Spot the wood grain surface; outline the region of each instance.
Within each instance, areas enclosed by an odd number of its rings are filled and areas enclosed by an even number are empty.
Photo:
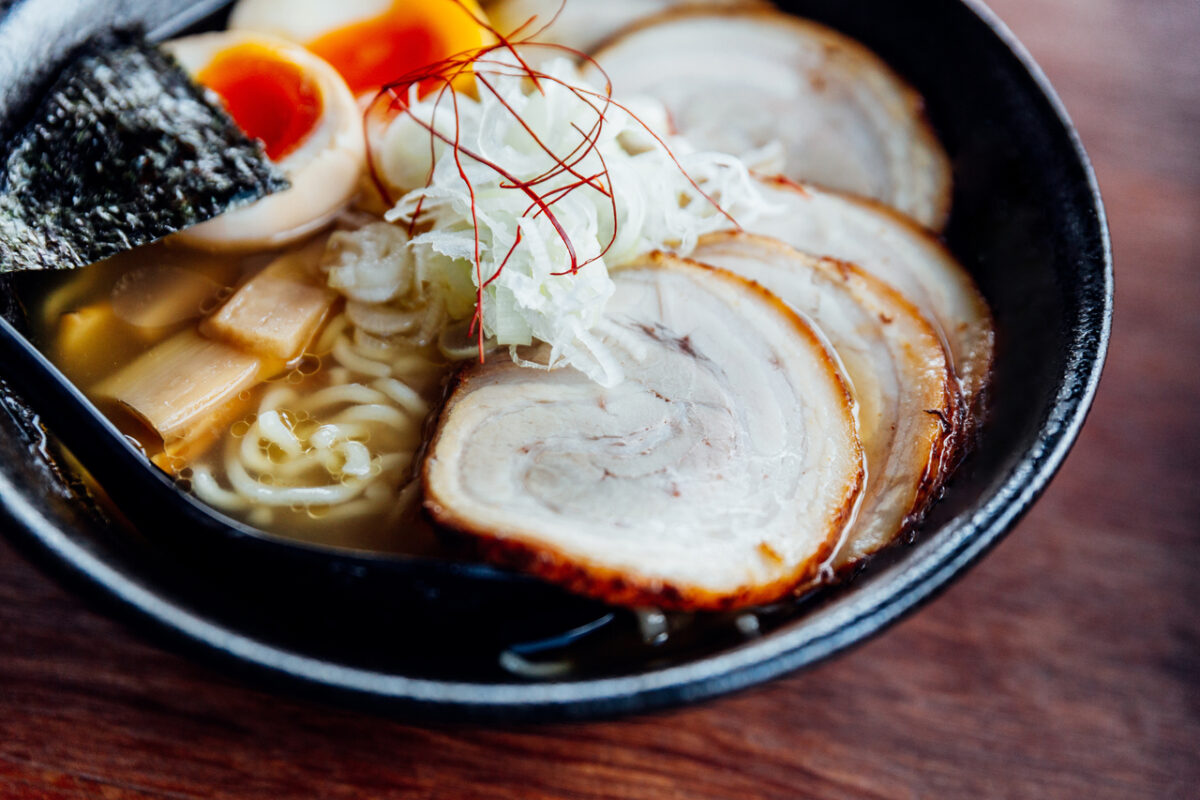
[[[1118,267],[1118,299],[1113,347],[1098,401],[1076,449],[1044,499],[998,550],[934,604],[881,637],[830,664],[702,707],[612,722],[515,728],[417,727],[269,696],[161,650],[85,606],[0,543],[0,798],[276,798],[289,797],[764,799],[871,797],[1200,798],[1200,50],[1200,4],[1191,0],[995,0],[991,4],[1039,59],[1070,109],[1095,162],[1110,213]]]

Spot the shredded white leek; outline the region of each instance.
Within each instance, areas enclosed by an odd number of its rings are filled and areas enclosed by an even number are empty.
[[[485,335],[513,348],[539,341],[552,345],[548,366],[571,364],[607,386],[624,377],[599,336],[592,334],[613,291],[608,269],[654,249],[688,253],[702,234],[734,226],[726,215],[747,220],[768,208],[744,163],[729,155],[695,151],[680,137],[661,136],[670,151],[647,129],[665,127],[666,113],[657,102],[638,98],[623,107],[605,105],[603,88],[587,84],[572,62],[561,58],[540,67],[549,77],[534,83],[502,55],[475,69],[495,89],[449,97],[409,95],[408,112],[370,135],[381,177],[400,199],[385,217],[393,226],[376,224],[334,236],[330,283],[354,302],[349,312],[358,328],[395,334],[419,324],[413,314],[388,311],[434,308],[456,321],[474,314],[478,287],[483,284],[481,315]],[[562,233],[513,180],[524,183],[551,174],[534,188],[539,198],[553,198],[552,213],[574,248],[576,271]],[[592,185],[565,191],[582,177],[596,177]],[[431,135],[431,129],[458,143],[458,149]],[[416,235],[408,242],[407,229],[415,219]],[[432,340],[427,328],[421,327],[421,342]],[[572,172],[561,169],[561,159],[572,161]]]

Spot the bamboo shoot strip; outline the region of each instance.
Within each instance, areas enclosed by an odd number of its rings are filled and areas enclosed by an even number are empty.
[[[218,312],[201,324],[201,330],[206,336],[224,341],[263,357],[288,361],[300,355],[317,330],[337,296],[333,291],[317,283],[308,266],[321,251],[310,248],[282,255],[240,288]]]
[[[118,402],[153,429],[166,444],[195,434],[197,426],[203,425],[220,409],[257,384],[263,375],[263,362],[257,357],[220,342],[206,340],[190,328],[162,342],[98,385],[93,394]]]
[[[118,279],[110,293],[112,309],[116,316],[133,326],[146,329],[163,328],[199,318],[214,307],[223,289],[221,284],[201,272],[168,264],[152,263],[127,272]]]

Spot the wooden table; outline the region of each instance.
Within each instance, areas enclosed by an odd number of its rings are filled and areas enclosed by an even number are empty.
[[[1111,216],[1118,268],[1118,302],[1112,351],[1097,404],[1078,446],[1045,498],[997,551],[938,601],[884,636],[816,670],[698,708],[614,722],[522,728],[415,727],[261,694],[154,647],[65,592],[0,543],[0,796],[58,798],[227,797],[598,798],[1071,797],[1200,798],[1200,245],[1200,7],[1195,0],[993,0],[993,6],[1037,56],[1066,101],[1094,158]]]

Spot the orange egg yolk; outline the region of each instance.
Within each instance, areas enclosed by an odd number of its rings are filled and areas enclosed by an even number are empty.
[[[466,0],[460,5],[453,0],[427,0],[423,2],[396,0],[387,11],[376,17],[359,21],[328,32],[306,44],[307,48],[329,62],[340,72],[355,95],[374,90],[422,67],[458,53],[480,47],[483,41],[483,28],[471,17],[481,13],[474,2]]]
[[[197,81],[219,94],[232,118],[246,134],[263,142],[266,154],[272,161],[280,161],[301,145],[317,124],[323,111],[322,95],[314,80],[298,65],[281,57],[269,48],[251,43],[243,43],[219,52],[197,76]]]

